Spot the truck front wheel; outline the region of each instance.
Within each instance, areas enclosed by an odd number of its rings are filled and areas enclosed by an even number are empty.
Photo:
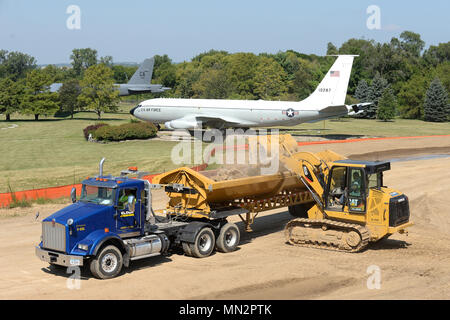
[[[116,277],[120,272],[122,268],[123,263],[123,259],[121,251],[117,247],[110,245],[103,248],[97,256],[91,261],[90,266],[90,270],[94,277],[101,279],[108,279]]]
[[[203,228],[197,235],[193,244],[189,244],[191,255],[198,258],[203,258],[209,256],[213,252],[215,245],[215,236],[211,228]]]

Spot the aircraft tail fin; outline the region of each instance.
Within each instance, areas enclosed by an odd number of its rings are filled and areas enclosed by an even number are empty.
[[[329,106],[344,105],[353,62],[355,55],[338,55],[336,60],[319,85],[313,93],[306,99],[310,104],[317,105],[318,108],[322,108],[325,106]]]
[[[150,84],[152,76],[154,64],[154,58],[150,58],[143,61],[145,62],[142,63],[129,81],[128,84]]]

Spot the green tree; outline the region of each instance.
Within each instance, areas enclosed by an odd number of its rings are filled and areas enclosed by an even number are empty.
[[[421,52],[425,46],[425,42],[422,40],[420,35],[416,33],[409,31],[405,31],[400,34],[401,43],[400,44],[401,48],[412,56],[415,57],[420,57]]]
[[[399,105],[399,113],[402,118],[413,119],[423,119],[423,102],[425,98],[426,90],[432,80],[428,78],[430,77],[420,74],[414,74],[410,80],[406,82],[402,82],[397,94]]]
[[[138,67],[136,66],[112,65],[114,66],[112,66],[114,81],[119,84],[123,83],[127,83],[132,76],[136,71]]]
[[[109,68],[102,64],[94,65],[90,67],[84,72],[84,76],[80,83],[82,90],[77,100],[91,110],[94,110],[100,120],[102,112],[113,112],[117,110],[117,106],[115,105],[119,100],[118,92],[114,86],[113,71]]]
[[[283,81],[287,76],[282,67],[274,60],[270,58],[262,57],[259,62],[257,67],[255,71],[255,75],[254,82],[255,87],[254,91],[258,98],[268,100],[278,98],[287,92],[287,87]]]
[[[354,97],[360,101],[361,102],[368,102],[369,100],[370,92],[370,88],[366,81],[363,79],[361,80],[360,80],[357,87],[355,91]]]
[[[338,54],[338,50],[334,44],[330,42],[328,42],[327,47],[327,53],[325,54],[330,55],[334,55]]]
[[[112,68],[113,64],[113,57],[111,56],[103,56],[105,57],[101,57],[99,63],[103,64],[108,67],[111,68]]]
[[[424,104],[424,117],[425,121],[439,122],[443,122],[448,120],[450,115],[450,107],[448,101],[448,96],[447,92],[442,84],[439,79],[440,78],[435,78],[431,83],[426,93],[426,96]]]
[[[27,74],[25,85],[25,89],[22,102],[23,113],[34,115],[36,121],[39,120],[39,115],[52,115],[57,111],[59,107],[57,103],[59,94],[50,92],[50,86],[53,81],[53,79],[50,74],[43,69],[36,69]]]
[[[199,62],[195,61],[190,63],[186,62],[182,63],[177,66],[176,77],[176,81],[177,85],[175,91],[176,95],[182,98],[191,98],[197,93],[193,90],[193,86],[196,81],[198,81],[201,75],[201,71],[199,67],[200,66]]]
[[[349,85],[348,92],[353,95],[356,89],[357,85],[361,79],[372,79],[375,75],[375,71],[377,52],[376,44],[373,40],[357,39],[352,38],[342,44],[342,45],[339,49],[339,54],[350,54],[359,55],[359,57],[355,58],[353,64]]]
[[[6,69],[5,62],[7,58],[8,51],[0,49],[0,78],[2,78],[6,77]]]
[[[54,65],[46,65],[44,69],[46,73],[48,73],[55,83],[56,82],[63,82],[67,77],[67,71]]]
[[[383,93],[379,100],[377,111],[377,119],[385,121],[393,119],[395,117],[397,108],[397,101],[393,93],[391,88],[387,88]]]
[[[166,55],[161,56],[159,55],[155,55],[155,61],[152,82],[161,84],[166,87],[174,88],[176,85],[176,67],[172,64],[172,60]]]
[[[84,71],[90,67],[97,64],[97,50],[89,48],[82,49],[73,49],[71,57],[72,61],[71,63],[73,68],[74,76],[78,77],[82,76]]]
[[[370,100],[367,102],[373,102],[373,104],[368,106],[366,110],[362,113],[364,117],[370,119],[375,119],[376,118],[378,103],[379,100],[383,94],[384,90],[387,88],[388,84],[386,80],[378,75],[376,75],[371,84],[368,99]]]
[[[23,93],[24,89],[23,80],[13,81],[9,78],[0,79],[0,113],[5,113],[6,121],[10,121],[11,114],[15,113],[20,112],[20,106]]]
[[[438,46],[430,46],[429,49],[424,52],[423,57],[426,63],[431,64],[435,66],[439,64],[440,63],[449,62],[450,60],[450,41],[446,43],[441,43],[440,42]]]
[[[435,69],[434,77],[438,77],[448,92],[450,91],[450,60],[440,64],[439,63]]]
[[[258,57],[252,53],[238,53],[229,55],[224,58],[225,63],[228,76],[233,87],[234,97],[242,99],[254,99],[256,95],[255,91],[255,80],[256,72],[258,64]]]
[[[36,68],[36,63],[35,58],[27,54],[19,52],[8,52],[3,49],[0,53],[0,64],[1,62],[0,71],[0,77],[10,77],[14,81],[18,79],[26,77],[27,72]]]
[[[81,105],[80,101],[78,101],[78,97],[81,93],[81,87],[77,79],[72,79],[67,81],[63,84],[59,90],[60,106],[62,110],[71,114],[72,120],[74,115],[75,110],[80,109]]]
[[[196,91],[195,97],[201,98],[214,99],[223,99],[228,98],[232,90],[231,84],[226,73],[222,70],[213,69],[209,69],[207,72],[203,72],[200,77],[198,81],[193,84],[193,89],[195,93]]]
[[[200,54],[192,58],[192,61],[200,62],[205,56],[213,56],[217,55],[224,56],[228,55],[228,52],[222,50],[220,51],[212,49],[208,51]]]

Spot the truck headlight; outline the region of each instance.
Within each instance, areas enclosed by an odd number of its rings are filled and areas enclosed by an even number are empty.
[[[86,244],[78,244],[78,249],[85,250],[83,251],[88,251],[89,246]]]

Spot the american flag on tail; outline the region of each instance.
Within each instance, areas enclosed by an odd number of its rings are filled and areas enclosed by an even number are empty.
[[[340,71],[330,71],[330,76],[333,77],[340,77]]]

